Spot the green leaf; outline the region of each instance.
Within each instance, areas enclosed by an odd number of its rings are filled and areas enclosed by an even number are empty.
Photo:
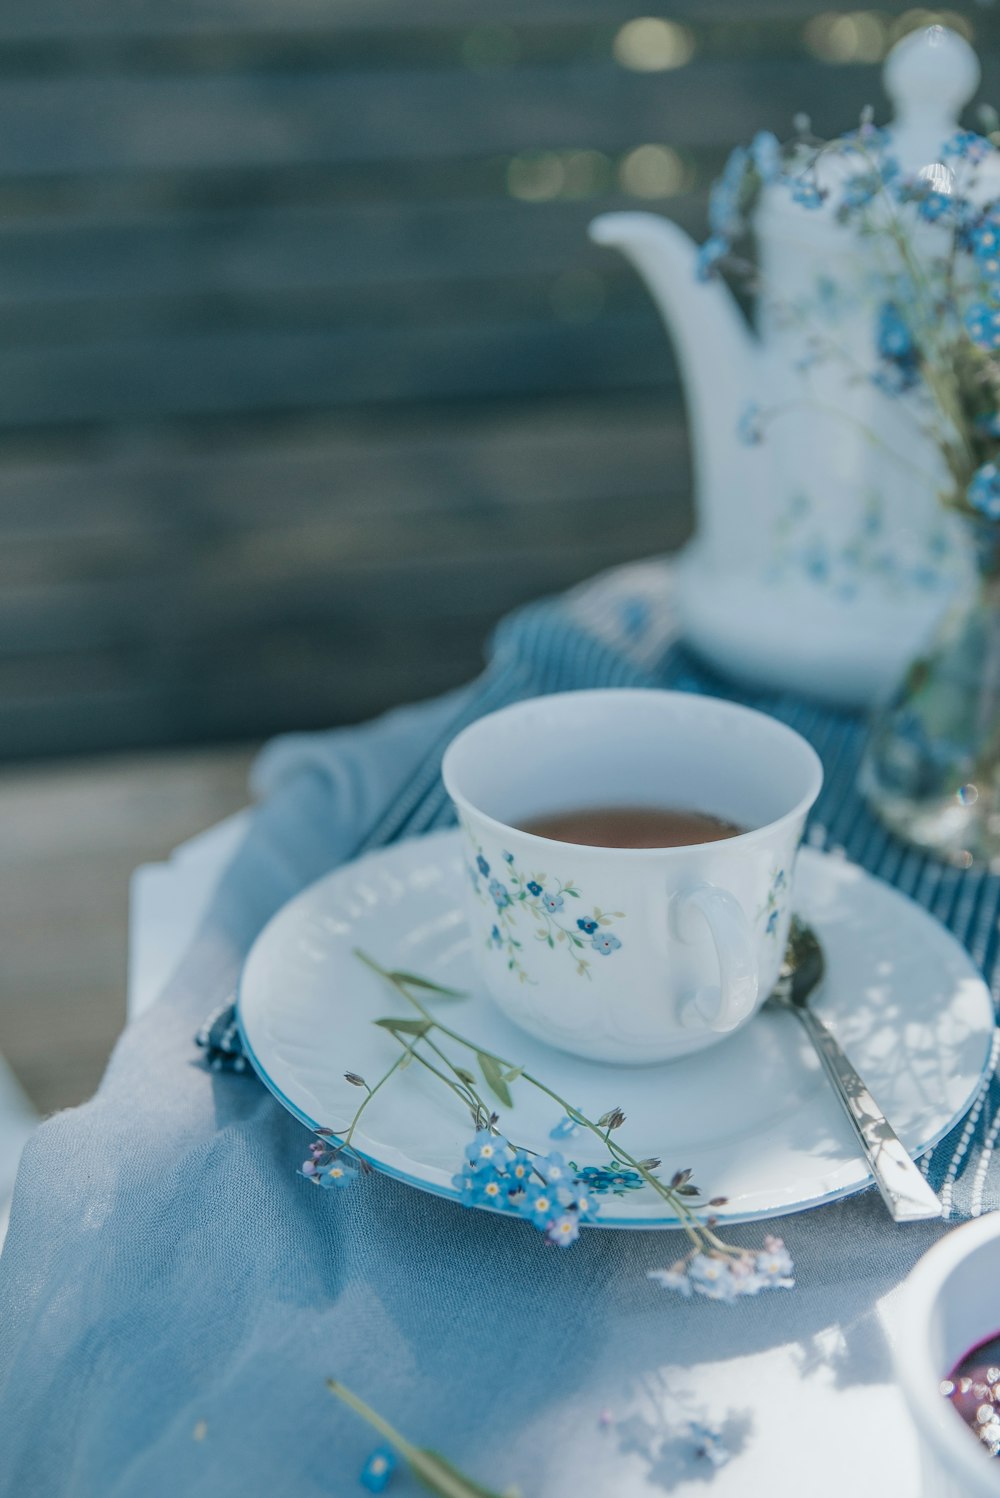
[[[565,886],[562,893],[567,894],[574,898],[580,898],[579,891],[570,886]]]
[[[508,1084],[519,1079],[523,1073],[524,1069],[523,1064],[512,1068],[503,1073],[504,1081]]]
[[[513,1106],[511,1095],[499,1065],[493,1056],[483,1052],[477,1052],[477,1058],[485,1081],[488,1087],[504,1106],[509,1108]]]
[[[394,970],[387,975],[394,981],[429,991],[442,996],[457,998],[464,998],[468,996],[466,992],[438,984],[428,979],[404,970]]]
[[[419,1019],[388,1017],[375,1020],[374,1024],[391,1032],[412,1035],[423,1035],[432,1028],[433,1022],[425,1019]]]

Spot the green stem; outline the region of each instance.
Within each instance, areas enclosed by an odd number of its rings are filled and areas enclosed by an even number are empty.
[[[380,1415],[343,1384],[331,1378],[326,1378],[326,1384],[328,1389],[390,1442],[408,1462],[415,1456],[419,1455],[419,1448],[415,1447]]]
[[[356,1111],[342,1142],[343,1148],[349,1148],[357,1125],[366,1108],[384,1084],[404,1065],[407,1051],[413,1055],[413,1045],[422,1037],[414,1037],[403,1052],[373,1088],[368,1088],[365,1083],[367,1095]]]

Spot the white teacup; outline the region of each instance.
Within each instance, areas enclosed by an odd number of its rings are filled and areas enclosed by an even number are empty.
[[[539,1039],[583,1057],[625,1063],[657,1062],[709,1046],[747,1021],[775,984],[787,939],[795,858],[806,815],[819,793],[823,772],[816,753],[798,734],[768,716],[727,702],[684,693],[611,689],[563,693],[519,703],[478,720],[456,737],[444,756],[443,777],[467,837],[467,908],[475,958],[487,991],[507,1016]],[[640,806],[697,810],[750,829],[719,841],[655,849],[607,848],[556,841],[521,830],[526,822],[585,808]]]
[[[941,1381],[974,1347],[1000,1333],[1000,1213],[994,1212],[957,1228],[929,1250],[909,1276],[892,1311],[891,1327],[896,1374],[904,1392],[920,1440],[924,1498],[994,1498],[1000,1489],[998,1463],[968,1429],[940,1391]]]

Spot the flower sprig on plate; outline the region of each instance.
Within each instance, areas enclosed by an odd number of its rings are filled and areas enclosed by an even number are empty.
[[[757,1253],[725,1243],[719,1236],[711,1209],[724,1205],[725,1198],[705,1199],[686,1168],[663,1179],[660,1158],[637,1158],[620,1141],[618,1133],[627,1119],[617,1106],[593,1120],[537,1076],[444,1023],[424,1002],[425,997],[460,999],[462,994],[413,973],[386,969],[360,950],[356,956],[410,1004],[416,1015],[380,1017],[373,1022],[400,1045],[400,1055],[373,1086],[355,1072],[345,1072],[346,1080],[366,1093],[341,1139],[327,1129],[320,1131],[300,1172],[317,1186],[336,1190],[352,1183],[369,1166],[353,1148],[354,1133],[369,1104],[391,1078],[416,1063],[451,1092],[470,1113],[475,1131],[453,1183],[464,1205],[486,1207],[532,1222],[551,1244],[567,1247],[578,1239],[580,1227],[597,1219],[603,1194],[648,1186],[669,1205],[691,1245],[689,1253],[667,1269],[650,1271],[651,1280],[687,1298],[696,1293],[714,1300],[729,1300],[769,1288],[789,1288],[794,1284],[791,1260],[779,1239],[769,1238]],[[531,1087],[556,1104],[571,1130],[591,1133],[610,1157],[607,1166],[575,1164],[556,1151],[542,1154],[505,1137],[493,1102],[513,1110],[513,1087]]]

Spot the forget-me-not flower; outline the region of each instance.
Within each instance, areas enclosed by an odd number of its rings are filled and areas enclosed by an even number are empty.
[[[379,1448],[370,1455],[359,1477],[360,1485],[370,1492],[378,1494],[384,1491],[397,1466],[397,1457],[392,1448],[385,1446]]]
[[[978,346],[990,352],[1000,348],[1000,310],[981,302],[973,304],[968,310],[965,317],[965,326],[971,340]]]
[[[717,270],[719,264],[729,252],[730,246],[728,240],[718,233],[711,235],[701,246],[698,253],[696,264],[696,275],[698,280],[707,281],[713,278]]]
[[[826,195],[812,178],[803,176],[792,180],[791,186],[791,195],[794,202],[808,209],[817,209],[821,207]]]
[[[592,936],[591,944],[594,949],[602,955],[609,955],[620,948],[622,944],[619,938],[612,933],[598,932]]]
[[[558,894],[548,893],[542,896],[541,902],[545,909],[551,913],[554,913],[563,908],[564,904],[563,896]]]
[[[710,1299],[726,1301],[734,1299],[738,1291],[737,1283],[730,1271],[730,1266],[724,1258],[699,1252],[694,1255],[688,1264],[688,1275],[694,1290]]]
[[[579,1218],[577,1213],[570,1208],[559,1212],[549,1223],[546,1229],[546,1237],[547,1241],[562,1247],[566,1247],[573,1243],[579,1236]]]
[[[943,145],[942,154],[946,157],[952,157],[964,160],[974,165],[982,162],[990,153],[993,148],[986,138],[973,131],[959,130]]]
[[[988,462],[980,467],[974,474],[967,491],[967,499],[972,508],[990,520],[1000,520],[1000,471],[996,463]]]
[[[938,222],[949,216],[954,202],[951,194],[932,189],[919,198],[917,210],[920,216],[927,222]]]
[[[359,1173],[358,1168],[350,1163],[342,1156],[336,1156],[318,1175],[311,1177],[322,1187],[328,1189],[340,1189],[353,1183],[357,1178]]]
[[[750,156],[745,147],[737,146],[730,154],[721,176],[711,189],[709,203],[709,224],[713,234],[732,240],[742,229],[742,200]]]

